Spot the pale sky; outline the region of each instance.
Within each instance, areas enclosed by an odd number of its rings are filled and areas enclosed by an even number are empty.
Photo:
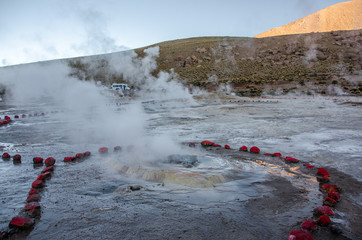
[[[193,37],[208,36],[228,36],[251,37],[272,28],[284,25],[334,4],[346,1],[333,0],[176,0],[51,0],[0,0],[0,67],[10,65],[54,59],[106,53],[147,46],[156,43],[171,40]]]

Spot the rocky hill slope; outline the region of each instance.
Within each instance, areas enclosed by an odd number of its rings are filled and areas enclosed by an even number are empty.
[[[157,60],[158,68],[153,74],[157,74],[160,70],[168,72],[172,69],[177,74],[181,82],[193,89],[195,86],[212,91],[219,90],[227,90],[242,96],[257,96],[265,94],[296,92],[308,94],[318,93],[323,94],[348,94],[361,95],[362,89],[362,72],[361,68],[362,58],[361,54],[362,30],[353,31],[338,31],[326,33],[314,33],[263,38],[208,37],[177,40],[155,44],[160,47],[160,54]],[[71,59],[67,60],[69,65],[72,69],[72,75],[81,79],[101,81],[110,84],[114,82],[128,82],[121,74],[115,74],[110,77],[106,73],[109,67],[109,55],[100,55],[100,56]],[[135,50],[139,57],[143,56],[145,48]],[[89,62],[94,62],[90,67]]]
[[[258,38],[274,36],[294,34],[310,33],[315,32],[326,32],[342,30],[355,30],[362,29],[362,0],[354,0],[352,1],[344,2],[333,5],[323,9],[317,12],[304,17],[293,22],[280,27],[274,28],[262,33],[254,36]]]

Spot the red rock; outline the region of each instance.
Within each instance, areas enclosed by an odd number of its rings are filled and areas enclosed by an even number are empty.
[[[341,187],[335,185],[329,184],[323,184],[321,187],[321,189],[327,192],[333,191],[336,192],[340,192],[342,190]]]
[[[121,146],[115,146],[114,149],[114,151],[121,151],[122,150]]]
[[[203,146],[212,146],[215,144],[213,142],[205,140],[206,141],[202,141],[201,144]]]
[[[64,162],[71,162],[75,160],[75,157],[64,157]]]
[[[317,227],[317,223],[313,220],[311,219],[309,219],[305,221],[302,224],[302,228],[304,229],[311,230],[315,230]]]
[[[85,157],[89,157],[91,154],[91,152],[89,151],[87,151],[83,153]]]
[[[211,145],[214,147],[221,147],[221,145],[213,143],[215,144]]]
[[[226,148],[224,149],[230,149],[230,146],[228,145],[223,146]]]
[[[273,153],[273,156],[281,157],[283,155],[280,153]]]
[[[255,153],[260,153],[260,149],[258,147],[254,146],[250,148],[250,152]]]
[[[10,159],[11,158],[10,154],[6,153],[3,153],[2,155],[2,159]]]
[[[30,202],[38,202],[40,200],[40,196],[37,194],[31,194],[33,195],[29,195],[26,201],[29,203]]]
[[[14,118],[18,119],[20,117],[17,115],[15,115]]]
[[[13,156],[13,160],[19,162],[21,162],[21,155],[17,154]]]
[[[47,172],[40,174],[45,176],[45,179],[47,179],[51,177],[51,172]]]
[[[10,120],[12,119],[8,116],[5,116],[4,119],[6,120]]]
[[[328,176],[324,176],[322,177],[317,177],[317,181],[321,183],[328,183],[330,180]]]
[[[37,189],[32,188],[29,192],[28,195],[37,194],[38,194],[38,193]]]
[[[340,194],[338,192],[334,191],[329,191],[328,193],[328,197],[329,197],[335,200],[335,201],[339,201],[341,198]]]
[[[43,173],[39,175],[38,176],[36,180],[44,180],[50,177],[51,175],[51,173],[50,172],[47,172]]]
[[[50,166],[45,168],[42,170],[42,173],[49,172],[53,172],[54,170],[54,166]]]
[[[308,230],[304,229],[298,229],[293,231],[292,231],[289,233],[288,240],[314,240],[313,236],[312,235]]]
[[[195,143],[191,142],[189,143],[189,147],[195,147]]]
[[[24,114],[22,114],[22,118],[25,118],[27,116]]]
[[[325,176],[329,176],[329,174],[327,170],[323,168],[318,168],[317,175]]]
[[[286,156],[285,159],[288,163],[297,163],[300,161],[298,159]]]
[[[245,146],[243,146],[239,148],[239,151],[248,151],[248,148]]]
[[[42,164],[43,162],[43,158],[39,157],[34,157],[33,159],[33,163],[36,164]]]
[[[37,176],[36,180],[43,180],[47,177],[46,176],[45,174],[41,174]]]
[[[42,188],[43,186],[43,181],[41,180],[36,180],[32,183],[32,187],[35,188]]]
[[[307,169],[314,169],[314,166],[309,164],[303,164],[305,165]]]
[[[334,207],[336,203],[336,200],[333,199],[327,196],[327,198],[326,196],[323,200],[323,205],[327,206]]]
[[[22,229],[27,229],[33,226],[35,223],[34,219],[21,217],[17,216],[13,218],[12,219],[9,224],[9,227],[16,227]]]
[[[80,159],[84,158],[84,154],[82,153],[77,153],[75,157],[75,158],[79,158]]]
[[[35,208],[40,209],[40,204],[37,202],[33,202],[26,204],[23,209],[23,210],[27,211],[32,209]]]
[[[32,218],[39,216],[40,216],[40,209],[36,208],[33,208],[31,209],[27,212],[29,216],[34,217]]]
[[[50,157],[45,160],[45,164],[47,167],[52,166],[54,165],[56,161],[53,157]]]
[[[263,155],[268,156],[272,156],[274,155],[270,153],[266,153]]]
[[[329,217],[327,215],[323,215],[321,216],[317,219],[317,223],[321,226],[328,226],[331,221]]]
[[[108,148],[106,147],[103,147],[99,148],[98,152],[99,150],[99,153],[107,153],[108,152]]]
[[[335,214],[332,209],[328,206],[320,206],[314,209],[314,214],[319,215],[327,215],[331,216]]]

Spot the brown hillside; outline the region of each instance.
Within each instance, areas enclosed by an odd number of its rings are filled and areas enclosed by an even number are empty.
[[[350,1],[336,4],[309,15],[290,23],[280,27],[274,28],[262,33],[253,37],[260,38],[274,36],[308,33],[317,32],[326,32],[344,30],[353,30],[362,29],[362,0],[353,0],[355,1]]]
[[[362,57],[361,53],[362,39],[362,30],[355,30],[351,31],[339,31],[327,33],[313,33],[262,38],[220,37],[207,37],[183,39],[155,44],[160,47],[160,54],[157,60],[158,68],[154,74],[160,71],[170,72],[172,68],[178,74],[179,80],[191,89],[196,86],[210,91],[214,91],[224,87],[229,86],[234,93],[241,96],[258,96],[264,93],[269,94],[295,92],[310,94],[316,93],[323,94],[340,94],[341,92],[358,95],[362,95]],[[115,82],[125,82],[133,85],[132,79],[123,78],[122,74],[113,74],[109,65],[108,60],[112,54],[72,59],[67,60],[73,70],[71,75],[80,79],[101,81],[107,84]],[[143,48],[135,50],[139,57],[144,56]]]

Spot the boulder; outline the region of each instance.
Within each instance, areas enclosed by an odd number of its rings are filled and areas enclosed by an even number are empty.
[[[323,205],[325,206],[334,207],[336,203],[336,200],[333,199],[327,196],[327,198],[326,196],[323,200]]]
[[[39,157],[34,157],[33,159],[33,163],[36,164],[43,164],[43,158]]]
[[[45,164],[47,167],[52,166],[54,165],[56,161],[53,157],[50,157],[45,160]]]
[[[53,172],[54,170],[54,166],[50,166],[45,168],[42,170],[42,173],[49,172]]]
[[[28,211],[35,208],[40,209],[40,204],[37,202],[31,202],[27,204],[26,204],[23,209],[23,210]]]
[[[191,142],[189,143],[189,147],[195,147],[196,146],[195,143]]]
[[[252,153],[256,153],[256,154],[260,153],[260,149],[258,147],[254,146],[250,148],[250,152]]]
[[[40,199],[40,195],[36,194],[31,194],[33,195],[29,195],[26,201],[29,203],[32,202],[38,202]]]
[[[281,157],[283,155],[280,153],[273,153],[272,156]]]
[[[51,177],[51,173],[50,172],[46,172],[44,173],[43,173],[39,175],[38,176],[36,180],[45,180]]]
[[[336,192],[340,192],[342,190],[341,187],[337,186],[338,185],[327,184],[323,184],[321,187],[321,189],[327,192],[333,191]]]
[[[216,143],[210,142],[212,141],[204,140],[206,141],[202,141],[201,144],[203,146],[212,146]]]
[[[75,157],[64,157],[64,162],[71,162],[75,160]]]
[[[331,222],[330,218],[326,215],[321,215],[323,216],[320,216],[317,220],[318,225],[323,226],[328,226]]]
[[[80,159],[84,158],[84,153],[77,153],[75,156],[75,158]]]
[[[334,191],[329,191],[328,193],[328,197],[329,197],[335,200],[335,201],[339,201],[341,198],[340,194],[338,192]]]
[[[17,119],[20,117],[17,115],[15,115],[14,118]]]
[[[306,166],[307,169],[314,169],[314,166],[307,163],[303,165]]]
[[[318,168],[317,175],[324,176],[329,176],[329,174],[327,170],[323,168]]]
[[[5,153],[2,154],[2,159],[7,160],[9,160],[11,158],[10,154],[5,152]]]
[[[34,219],[21,217],[19,216],[13,217],[9,224],[9,227],[14,227],[22,229],[27,229],[33,226],[35,223]]]
[[[30,217],[34,218],[40,216],[40,208],[31,208],[31,209],[27,211],[27,213]]]
[[[39,189],[37,188],[42,188],[44,185],[42,180],[35,180],[32,184],[32,188]]]
[[[291,163],[297,163],[300,161],[298,159],[286,156],[285,158],[286,162]]]
[[[38,190],[33,188],[29,191],[28,195],[37,194],[38,194]]]
[[[99,151],[98,149],[99,153],[100,153],[104,154],[102,153],[108,153],[108,148],[106,147],[101,147],[100,149],[99,147]]]
[[[313,220],[311,219],[309,219],[305,221],[302,224],[302,228],[304,229],[311,230],[315,230],[317,227],[317,223]]]
[[[115,146],[114,149],[114,151],[121,151],[122,150],[121,146]]]
[[[334,211],[328,206],[320,206],[318,207],[313,210],[314,214],[318,216],[321,215],[328,215],[330,216],[335,215]]]
[[[89,157],[91,154],[91,152],[89,151],[87,151],[83,153],[85,157]]]
[[[226,148],[224,149],[230,149],[230,146],[228,145],[223,146]]]
[[[243,146],[239,148],[239,151],[248,151],[248,148],[245,146]]]
[[[27,116],[24,114],[22,114],[22,118],[25,118]]]
[[[322,177],[318,176],[317,179],[318,182],[323,183],[328,183],[330,180],[328,176],[324,176]]]
[[[13,156],[13,161],[16,162],[21,162],[21,155],[17,154]]]
[[[312,235],[308,230],[304,229],[298,229],[293,231],[292,231],[289,233],[288,240],[312,240],[314,239]]]

